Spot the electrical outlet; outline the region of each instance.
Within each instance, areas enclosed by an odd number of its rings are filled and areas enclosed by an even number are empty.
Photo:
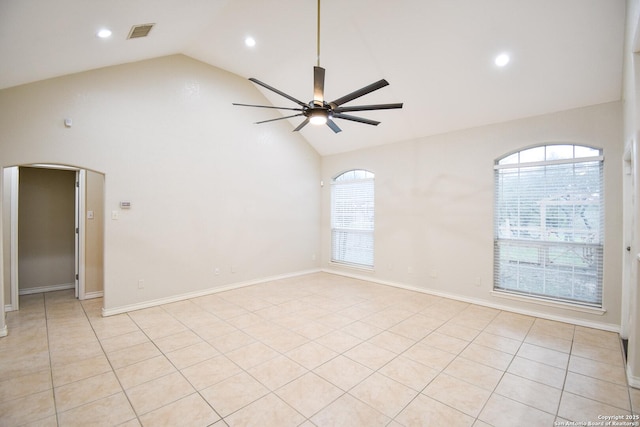
[[[139,279],[141,280],[138,280],[138,289],[144,289],[145,285],[145,281],[143,279]]]
[[[218,276],[220,274],[220,270],[217,266],[214,270],[214,275]]]

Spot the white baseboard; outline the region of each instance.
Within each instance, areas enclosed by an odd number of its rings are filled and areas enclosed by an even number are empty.
[[[313,269],[267,277],[248,281],[231,284],[222,287],[218,287],[174,296],[147,301],[140,303],[107,309],[105,308],[102,309],[102,316],[105,317],[128,312],[138,310],[189,299],[208,295],[250,286],[273,281],[296,277],[309,274],[321,272],[321,269]]]
[[[39,287],[19,289],[19,295],[26,295],[47,292],[64,290],[71,289],[75,289],[75,283],[68,283],[66,284],[52,285]]]
[[[100,298],[104,296],[104,292],[102,291],[97,291],[95,292],[85,293],[84,300],[98,298]]]
[[[381,280],[374,277],[362,275],[331,269],[322,269],[323,272],[334,274],[379,284],[432,295],[483,306],[500,310],[556,321],[602,330],[619,333],[621,329],[619,325],[597,322],[593,322],[581,319],[577,319],[569,317],[554,315],[534,310],[528,310],[516,308],[502,304],[497,304],[474,298],[466,297],[450,293],[421,288],[396,282]]]
[[[257,279],[249,281],[236,283],[225,286],[199,291],[118,307],[107,309],[103,308],[102,313],[104,317],[152,307],[198,297],[236,289],[276,280],[295,277],[313,273],[322,272],[353,278],[379,284],[456,300],[505,311],[556,321],[602,330],[619,333],[621,329],[619,325],[591,321],[565,316],[554,315],[535,310],[527,310],[512,307],[508,305],[492,303],[479,299],[462,296],[450,293],[421,288],[397,282],[382,280],[369,276],[350,273],[338,270],[320,268]]]
[[[629,386],[633,387],[634,388],[640,389],[640,377],[633,376],[629,366],[627,363],[626,369],[626,373]]]
[[[6,325],[5,324],[3,328],[0,328],[0,337],[4,337],[8,335],[8,329]]]
[[[13,305],[5,305],[4,309],[5,313],[8,312],[14,311],[13,309]]]

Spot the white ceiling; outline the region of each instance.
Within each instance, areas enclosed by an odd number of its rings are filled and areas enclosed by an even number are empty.
[[[391,85],[346,105],[404,102],[403,110],[372,111],[353,114],[383,122],[377,127],[336,119],[343,132],[335,134],[327,127],[306,126],[300,133],[324,155],[595,104],[621,99],[625,0],[402,0],[373,2],[365,0],[321,0],[321,64],[326,70],[325,96],[329,101],[385,77]],[[182,53],[248,78],[254,77],[306,102],[311,100],[313,67],[316,63],[316,0],[55,0],[0,0],[0,89],[80,71],[178,53]],[[125,40],[132,24],[157,23],[147,39]],[[260,88],[273,105],[290,107],[296,104]],[[494,57],[503,50],[511,54],[511,61],[504,69],[494,66]],[[278,117],[278,110],[255,109],[255,121]],[[113,29],[113,36],[105,41],[94,36],[102,25]],[[258,42],[252,49],[243,44],[245,36],[252,35]],[[292,129],[302,121],[300,117],[290,120]]]

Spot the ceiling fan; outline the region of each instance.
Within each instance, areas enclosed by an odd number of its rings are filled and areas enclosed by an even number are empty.
[[[299,131],[309,123],[317,125],[325,124],[336,133],[341,132],[340,128],[332,119],[340,119],[377,126],[381,122],[346,114],[352,112],[402,108],[403,103],[397,103],[351,106],[342,106],[346,103],[389,85],[387,81],[383,79],[348,94],[330,102],[325,101],[324,96],[325,68],[320,67],[320,0],[318,0],[317,21],[317,64],[314,68],[314,93],[313,100],[308,103],[303,102],[255,78],[249,78],[249,80],[297,104],[298,108],[233,103],[233,105],[251,107],[297,111],[298,113],[284,117],[256,122],[259,124],[301,116],[306,117],[293,131]]]

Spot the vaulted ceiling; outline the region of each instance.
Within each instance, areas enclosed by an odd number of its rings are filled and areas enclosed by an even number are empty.
[[[403,110],[362,112],[357,115],[383,122],[377,127],[339,120],[343,132],[335,134],[327,127],[307,126],[300,132],[319,153],[324,155],[617,100],[621,99],[625,0],[402,0],[374,2],[363,0],[321,0],[321,66],[326,69],[325,95],[330,101],[385,77],[391,85],[346,105],[404,102]],[[247,78],[254,77],[306,102],[313,98],[313,67],[316,63],[317,0],[55,0],[0,0],[0,89],[62,75],[161,56],[181,53]],[[147,38],[126,40],[132,25],[155,23]],[[272,105],[294,107],[290,101],[260,87]],[[279,117],[278,110],[255,109],[255,121]],[[505,67],[495,66],[494,58],[505,51],[511,58]],[[109,39],[97,39],[96,32],[105,26],[114,32]],[[247,36],[253,37],[257,44],[251,48],[244,44]],[[290,120],[292,130],[302,121],[299,117]]]

